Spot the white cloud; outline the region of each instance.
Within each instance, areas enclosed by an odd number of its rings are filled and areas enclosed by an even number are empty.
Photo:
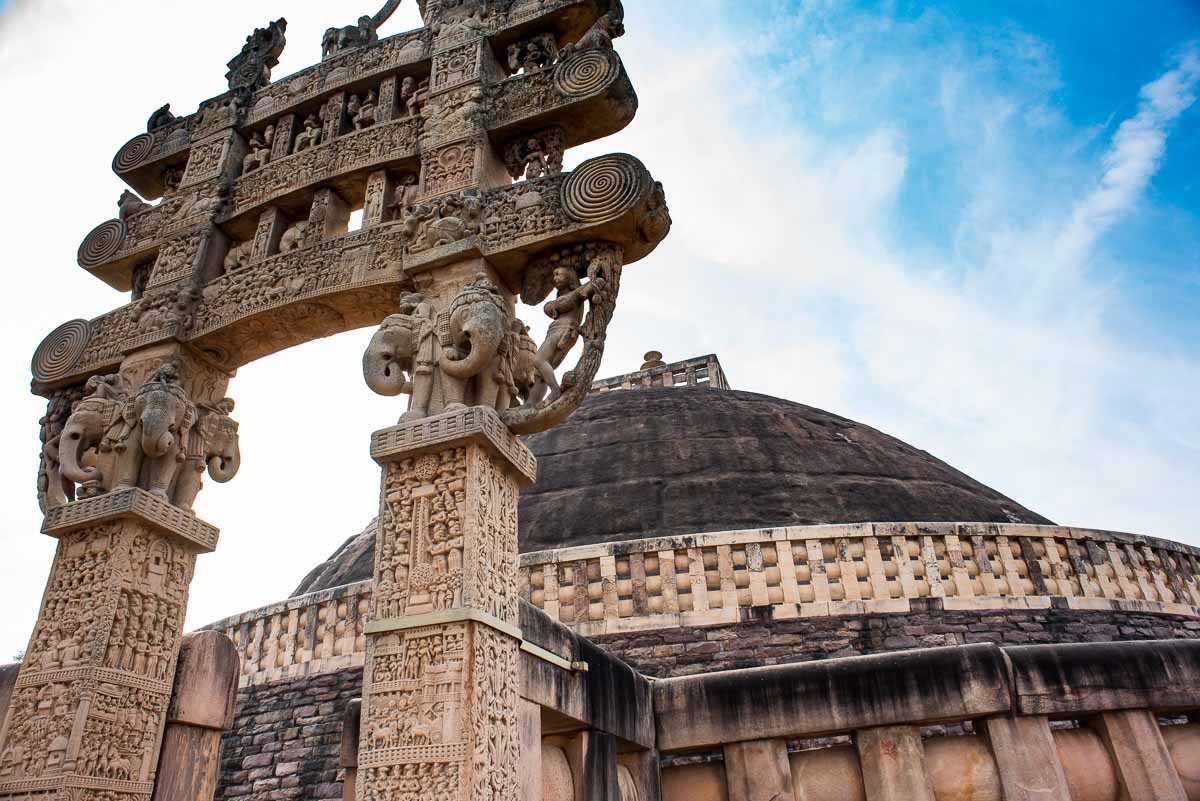
[[[904,41],[901,26],[867,19],[868,30],[843,29],[820,15],[838,13],[841,4],[809,5],[811,16],[781,19],[775,34],[736,41],[720,26],[721,3],[701,0],[685,20],[663,5],[628,3],[630,37],[618,44],[642,99],[639,117],[626,133],[569,153],[569,165],[598,152],[626,151],[638,155],[667,186],[676,232],[650,259],[629,268],[605,366],[611,374],[636,367],[642,352],[656,346],[671,358],[716,351],[737,386],[828,408],[907,439],[1060,522],[1132,530],[1198,542],[1200,436],[1189,404],[1200,388],[1196,354],[1165,355],[1106,325],[1118,298],[1108,278],[1087,269],[1103,228],[1120,214],[1084,214],[1089,229],[1068,266],[1056,250],[1091,195],[1115,180],[1129,191],[1097,208],[1135,211],[1161,154],[1128,144],[1182,116],[1196,67],[1187,55],[1144,91],[1136,123],[1120,127],[1109,159],[1084,162],[1078,138],[1047,100],[1058,79],[1043,46],[1011,35],[1007,47],[1029,65],[1028,82],[1008,92],[953,41],[934,53],[871,51],[872,36]],[[23,126],[3,128],[10,191],[2,195],[9,285],[0,349],[0,374],[11,377],[0,423],[7,449],[0,463],[3,566],[0,657],[25,646],[53,544],[39,535],[33,483],[40,402],[22,393],[30,355],[43,335],[63,320],[107,311],[121,299],[74,268],[74,248],[90,228],[111,214],[121,186],[106,168],[114,152],[166,98],[182,113],[220,90],[225,63],[251,28],[279,15],[277,0],[221,4],[221,14],[196,14],[194,3],[57,0],[12,9],[0,34],[0,85],[9,107],[30,115]],[[299,348],[243,368],[232,384],[247,460],[236,482],[205,488],[197,509],[224,530],[220,550],[199,563],[189,621],[199,624],[284,597],[310,568],[369,520],[377,502],[378,472],[367,456],[367,436],[399,415],[398,403],[370,395],[357,372],[367,332],[355,332]],[[904,187],[923,164],[926,131],[912,128],[913,112],[934,120],[960,163],[951,180],[963,208],[936,210],[961,246],[949,254],[916,247],[894,235],[903,220]],[[313,0],[288,3],[290,45],[279,75],[315,59],[323,27],[344,20]],[[1024,153],[1027,120],[1060,150]],[[795,104],[799,81],[816,81],[822,91]],[[390,30],[416,24],[411,2]],[[759,57],[769,48],[775,73],[764,78]],[[47,101],[52,90],[71,102]]]

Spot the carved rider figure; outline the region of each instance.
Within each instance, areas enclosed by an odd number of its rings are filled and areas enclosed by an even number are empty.
[[[243,160],[243,174],[247,174],[264,166],[270,162],[275,132],[274,126],[269,126],[262,132],[254,132],[249,143],[249,152]]]
[[[317,114],[309,113],[304,121],[304,130],[297,135],[293,148],[293,153],[298,153],[320,144],[322,136],[322,124]]]

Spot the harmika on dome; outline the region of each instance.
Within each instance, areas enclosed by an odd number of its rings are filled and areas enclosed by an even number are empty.
[[[625,271],[652,257],[673,227],[666,189],[638,158],[617,152],[566,168],[568,151],[625,129],[639,102],[614,42],[626,32],[621,0],[419,0],[421,29],[380,37],[401,0],[388,0],[377,13],[323,33],[319,62],[277,81],[272,74],[287,43],[285,18],[231,40],[225,91],[181,117],[164,104],[116,154],[111,168],[130,189],[78,248],[78,266],[126,297],[112,311],[59,325],[34,352],[32,391],[46,399],[36,493],[57,551],[23,663],[0,668],[0,801],[1196,801],[1200,790],[1200,551],[1170,541],[1056,525],[925,453],[861,424],[791,402],[733,390],[715,355],[671,364],[651,351],[638,373],[597,381]],[[191,510],[206,474],[217,484],[235,479],[242,461],[230,381],[241,366],[323,336],[375,327],[361,364],[367,389],[408,399],[368,444],[383,476],[375,522],[304,579],[295,596],[184,635],[189,589],[199,557],[217,548],[219,531]],[[540,343],[521,318],[550,318]]]

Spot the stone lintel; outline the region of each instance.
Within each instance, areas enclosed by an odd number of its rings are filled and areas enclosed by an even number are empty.
[[[47,511],[41,532],[56,538],[77,529],[120,518],[131,517],[180,540],[188,548],[198,553],[212,553],[216,547],[220,529],[201,520],[189,511],[183,510],[138,487],[112,492],[92,498],[72,502]]]
[[[534,455],[503,423],[493,409],[482,407],[472,407],[449,412],[375,432],[372,437],[371,457],[381,465],[469,443],[481,444],[510,465],[519,477],[521,486],[530,486],[536,481],[537,467]]]

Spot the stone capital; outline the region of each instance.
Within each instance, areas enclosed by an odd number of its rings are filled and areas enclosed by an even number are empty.
[[[512,469],[522,487],[531,486],[537,479],[536,459],[528,447],[510,432],[493,409],[478,406],[449,412],[377,431],[372,437],[371,456],[379,464],[384,465],[423,455],[470,444],[479,444]]]
[[[172,505],[165,500],[139,488],[131,488],[73,502],[49,510],[44,519],[42,530],[47,535],[57,538],[74,531],[126,518],[136,519],[154,531],[167,535],[182,546],[196,553],[212,553],[216,548],[219,529],[199,518],[191,512]]]

